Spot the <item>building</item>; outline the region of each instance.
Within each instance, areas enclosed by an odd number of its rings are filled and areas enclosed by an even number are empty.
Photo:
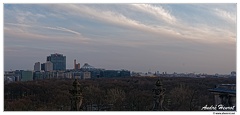
[[[45,71],[53,71],[53,63],[49,61],[48,60],[45,64]]]
[[[63,54],[59,54],[55,53],[57,54],[52,54],[49,56],[47,56],[47,61],[49,61],[53,63],[53,70],[66,70],[66,56],[63,56]]]
[[[41,66],[40,63],[41,62],[36,62],[34,65],[34,71],[40,71],[41,68],[39,67]]]
[[[41,66],[41,70],[44,71],[45,71],[45,63],[42,63]]]
[[[230,77],[234,77],[235,79],[236,75],[236,71],[232,71],[230,75]]]
[[[96,68],[92,66],[87,63],[85,63],[81,68],[82,71],[94,71],[95,69]]]
[[[130,77],[131,75],[130,71],[126,70],[101,70],[100,73],[100,77],[110,78],[119,77]]]
[[[21,81],[32,81],[33,79],[33,72],[31,71],[22,71],[21,74]]]
[[[214,88],[213,89],[209,89],[210,92],[214,94],[215,104],[215,105],[219,105],[221,104],[225,106],[235,106],[236,108],[236,84],[221,84],[219,85],[218,85]]]
[[[33,79],[36,80],[44,79],[44,72],[40,71],[35,71],[33,74]]]
[[[83,79],[90,79],[91,77],[91,73],[86,71],[87,72],[83,72]]]
[[[4,74],[4,83],[8,83],[16,81],[16,76],[14,71],[5,71]]]
[[[80,63],[77,64],[76,62],[76,58],[74,61],[74,68],[75,70],[79,70],[80,68]]]

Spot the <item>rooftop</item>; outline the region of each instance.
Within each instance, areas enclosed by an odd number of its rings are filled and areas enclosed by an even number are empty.
[[[219,84],[221,85],[217,85],[216,88],[210,89],[208,90],[211,92],[227,93],[236,94],[236,84]]]

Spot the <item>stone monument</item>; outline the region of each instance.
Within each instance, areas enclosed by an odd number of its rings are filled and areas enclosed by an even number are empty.
[[[73,96],[70,97],[71,103],[71,111],[79,111],[82,104],[83,96],[82,97],[82,92],[80,88],[80,84],[76,78],[75,81],[73,83],[73,89],[69,90],[69,93]]]
[[[163,105],[165,93],[165,91],[167,89],[163,88],[162,80],[161,82],[159,79],[158,79],[155,85],[155,89],[154,87],[153,91],[155,95],[154,96],[154,102],[153,111],[164,111]]]

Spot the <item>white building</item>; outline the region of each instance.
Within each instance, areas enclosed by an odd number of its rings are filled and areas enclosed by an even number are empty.
[[[90,79],[91,77],[91,73],[89,72],[83,72],[83,79]]]
[[[40,71],[41,68],[39,67],[41,66],[40,62],[36,62],[34,66],[34,71]]]
[[[48,60],[45,64],[45,71],[53,71],[53,63],[49,61]]]

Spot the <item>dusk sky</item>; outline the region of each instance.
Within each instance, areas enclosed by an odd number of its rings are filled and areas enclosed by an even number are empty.
[[[46,63],[46,57],[54,53],[59,53],[65,55],[67,59],[67,69],[72,69],[74,59],[82,65],[88,63],[96,68],[115,69],[125,69],[137,72],[155,72],[155,71],[171,73],[175,72],[180,73],[192,73],[190,72],[213,74],[217,73],[222,74],[230,74],[231,71],[236,71],[236,34],[237,22],[236,18],[237,14],[236,4],[4,4],[4,70],[33,70],[35,62]]]

